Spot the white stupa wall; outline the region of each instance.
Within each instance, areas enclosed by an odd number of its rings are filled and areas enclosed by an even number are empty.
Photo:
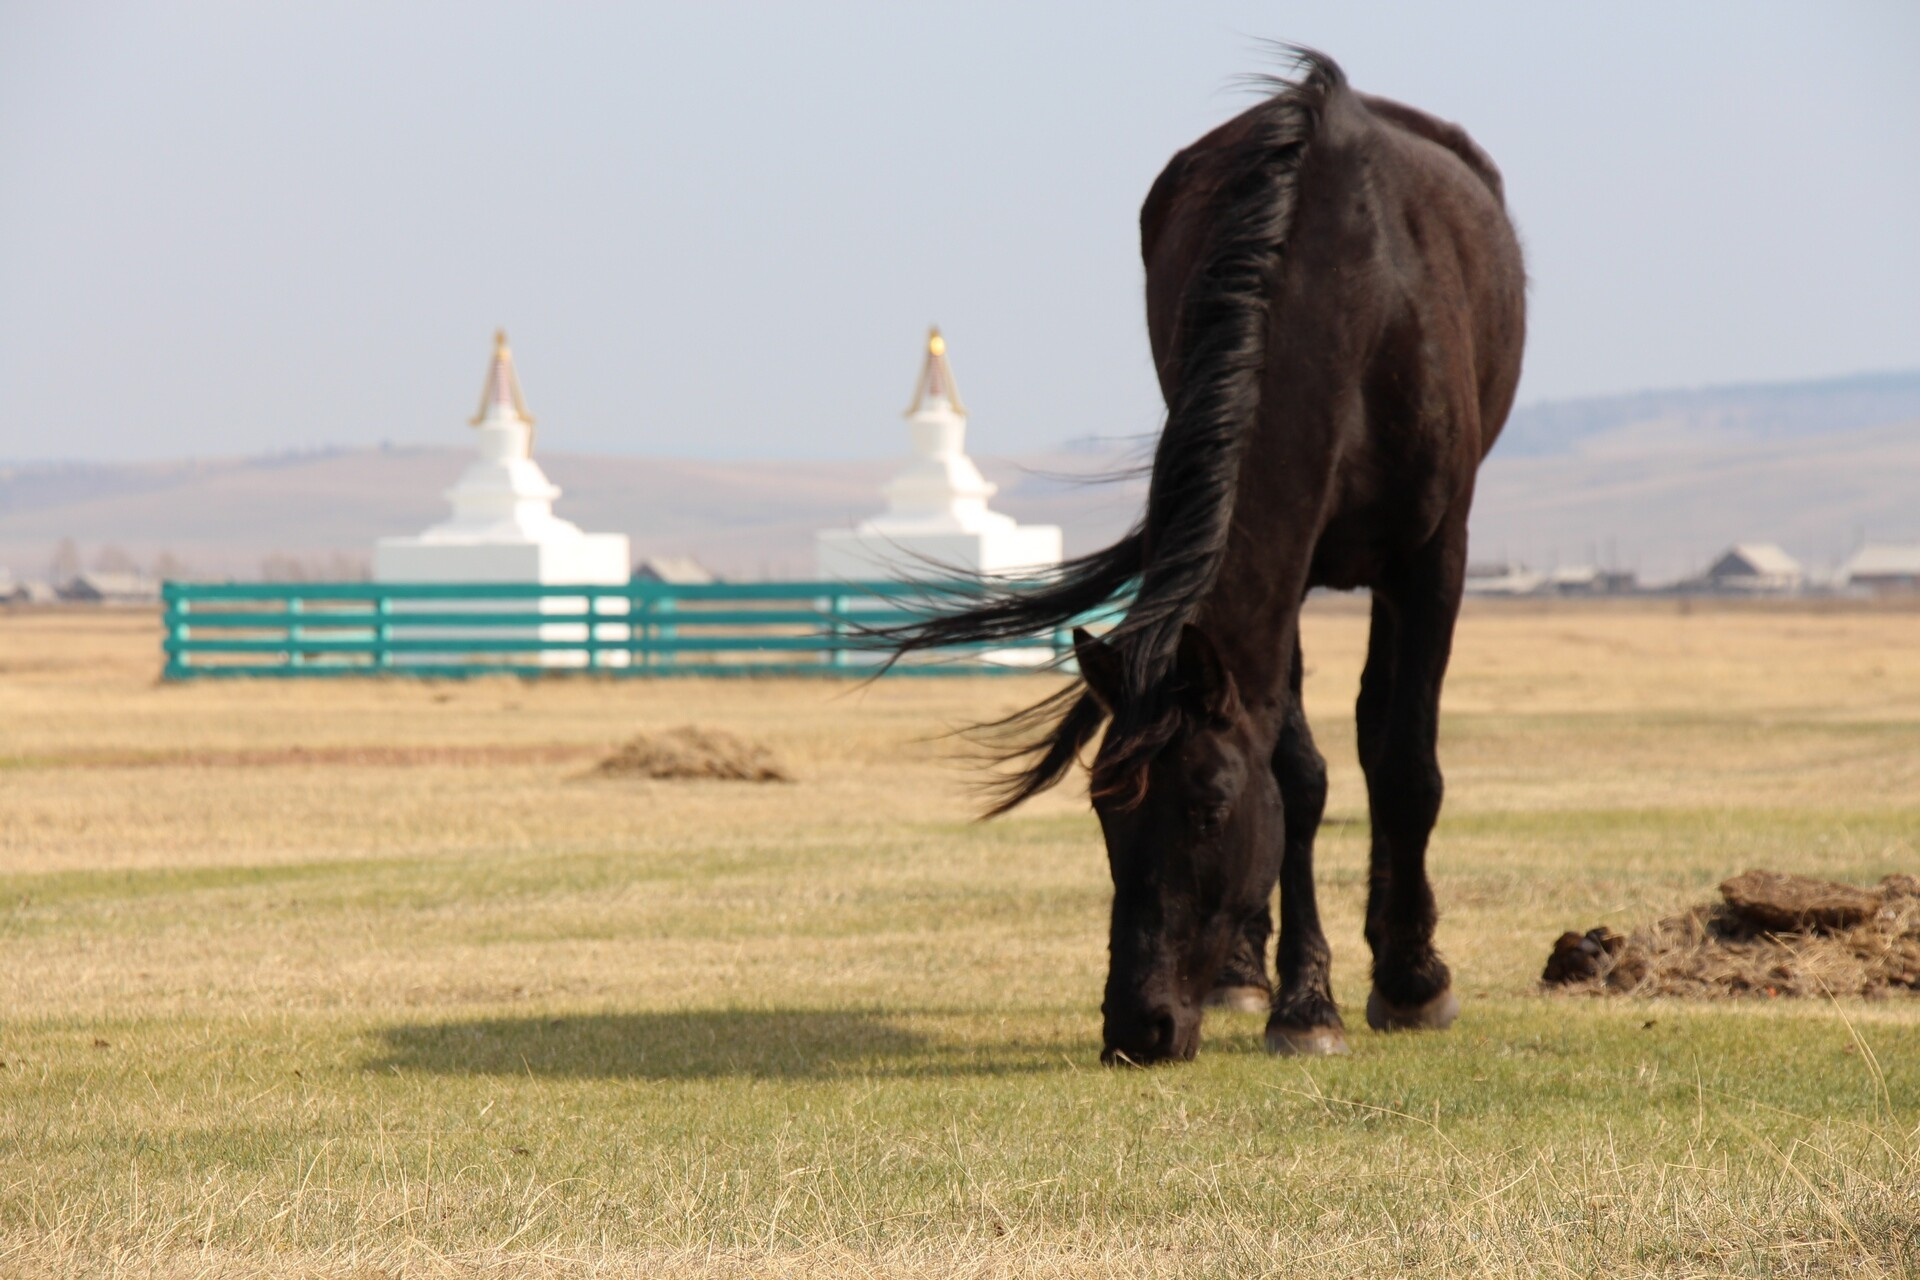
[[[944,340],[936,327],[929,335],[926,360],[908,417],[913,452],[907,468],[882,487],[888,509],[850,529],[821,530],[816,536],[816,566],[821,578],[840,581],[927,580],[984,574],[1010,576],[1043,571],[1059,564],[1063,557],[1062,531],[1055,525],[1022,525],[988,505],[998,488],[984,478],[964,449],[967,414],[954,382]],[[983,656],[990,661],[1025,665],[1042,663],[1053,655],[1050,647],[994,650]]]
[[[477,456],[445,496],[452,507],[451,517],[416,536],[379,539],[372,566],[374,581],[416,583],[508,583],[622,585],[630,579],[630,544],[625,534],[589,534],[553,514],[552,504],[560,494],[531,456],[533,423],[521,398],[510,350],[500,334],[479,413],[475,420]],[[586,614],[587,596],[507,601],[395,601],[395,611],[537,611],[558,616]],[[586,622],[542,624],[536,628],[467,628],[409,629],[412,637],[477,639],[538,636],[544,639],[585,641]],[[584,666],[585,653],[526,653],[514,661],[553,666]],[[597,623],[596,639],[611,644],[625,643],[630,631],[624,622]],[[600,600],[599,615],[625,615],[625,600]],[[627,665],[629,654],[622,651],[600,654],[601,666]],[[395,661],[433,662],[453,655],[401,655]]]

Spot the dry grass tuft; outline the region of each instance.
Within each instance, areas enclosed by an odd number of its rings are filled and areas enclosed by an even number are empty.
[[[1605,928],[1561,936],[1541,978],[1545,984],[1580,993],[1715,998],[1750,996],[1884,997],[1897,990],[1920,991],[1920,877],[1893,874],[1871,889],[1753,870],[1723,883],[1721,903],[1702,904],[1621,937]]]
[[[793,778],[767,748],[723,731],[687,725],[657,734],[642,734],[633,738],[596,766],[595,773],[606,777],[635,777],[664,780],[715,780],[761,782],[791,782]]]

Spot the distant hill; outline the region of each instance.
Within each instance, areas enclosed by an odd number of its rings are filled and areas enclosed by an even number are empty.
[[[1920,422],[1920,370],[1784,383],[1760,383],[1563,400],[1519,408],[1512,414],[1498,450],[1501,458],[1616,455],[1697,447],[1803,440],[1895,423]]]
[[[64,464],[0,467],[0,562],[21,578],[43,573],[59,541],[72,537],[89,564],[110,548],[146,567],[164,554],[204,575],[253,577],[268,557],[323,563],[339,553],[366,558],[379,535],[416,532],[446,515],[443,495],[470,457],[456,448],[326,450],[273,457],[116,465]],[[690,555],[722,573],[744,576],[804,576],[811,572],[813,530],[855,521],[882,506],[878,488],[902,461],[717,463],[680,460],[542,453],[539,461],[564,492],[555,510],[587,529],[629,532],[637,555]],[[1085,486],[1054,478],[1053,471],[1085,473],[1104,460],[1064,454],[981,460],[986,473],[1003,486],[995,506],[1028,521],[1054,520],[1070,529],[1070,546],[1089,547],[1123,528],[1140,502],[1140,486]]]
[[[1920,538],[1920,371],[1807,382],[1643,393],[1536,405],[1518,411],[1481,477],[1474,524],[1475,557],[1518,559],[1539,567],[1604,560],[1655,578],[1680,576],[1733,541],[1776,541],[1815,567],[1839,561],[1861,537]],[[341,555],[364,559],[378,535],[414,532],[442,517],[442,496],[467,459],[452,441],[447,448],[331,449],[264,457],[118,465],[22,464],[0,468],[0,563],[22,577],[43,573],[59,540],[72,537],[89,563],[111,548],[146,566],[165,553],[203,575],[255,577],[269,555],[319,562]],[[880,506],[879,486],[901,461],[720,463],[553,453],[540,460],[564,492],[558,510],[586,528],[628,532],[638,554],[692,555],[720,572],[741,576],[800,576],[810,572],[813,530],[855,521]],[[1070,552],[1099,546],[1126,528],[1144,495],[1141,481],[1089,486],[1065,477],[1115,470],[1131,461],[1128,442],[1081,442],[1017,458],[981,459],[984,472],[1003,487],[995,505],[1021,519],[1063,524]]]

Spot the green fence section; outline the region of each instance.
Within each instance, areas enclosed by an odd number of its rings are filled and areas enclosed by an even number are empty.
[[[933,597],[976,590],[964,584],[781,582],[680,585],[637,581],[617,586],[510,583],[167,583],[163,585],[166,679],[232,676],[309,677],[376,675],[459,677],[487,674],[549,675],[570,672],[615,676],[872,675],[885,653],[865,635],[867,629],[910,620]],[[895,665],[894,674],[933,675],[1021,672],[1069,658],[1070,631],[1064,630],[1019,643],[954,647]]]

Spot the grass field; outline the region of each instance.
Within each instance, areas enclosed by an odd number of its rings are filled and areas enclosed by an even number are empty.
[[[1096,1065],[1108,885],[1098,833],[1079,795],[1059,793],[993,825],[977,826],[944,726],[1011,708],[1049,687],[1042,679],[890,681],[862,690],[814,682],[157,683],[158,625],[146,613],[0,612],[0,1276],[1781,1275],[1920,1275],[1920,999],[1697,1005],[1543,997],[1533,980],[1561,929],[1633,922],[1709,896],[1719,878],[1754,865],[1863,881],[1920,868],[1920,612],[1639,604],[1473,609],[1463,622],[1442,734],[1450,792],[1432,858],[1463,1017],[1446,1035],[1384,1037],[1356,1029],[1348,1060],[1269,1059],[1256,1015],[1213,1015],[1198,1063],[1140,1073]],[[1319,866],[1341,1000],[1361,1028],[1365,811],[1349,726],[1365,617],[1336,604],[1309,613],[1309,702],[1334,780]],[[641,782],[587,776],[622,737],[691,722],[766,742],[799,778],[793,785]]]

